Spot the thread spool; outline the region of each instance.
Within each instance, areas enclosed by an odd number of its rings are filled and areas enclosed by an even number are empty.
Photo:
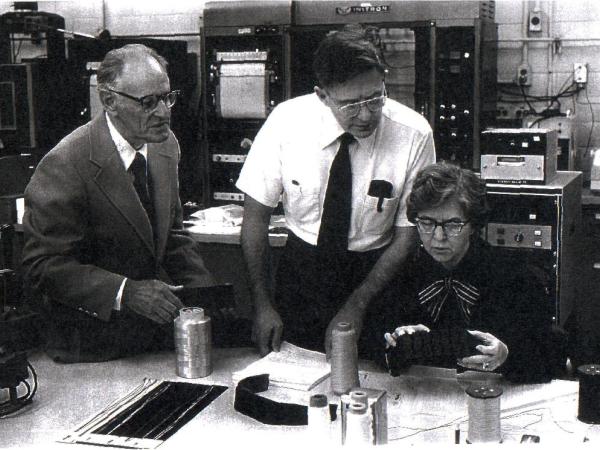
[[[350,398],[353,403],[357,403],[362,404],[368,406],[368,395],[365,391],[359,390],[354,390],[354,389],[350,391]]]
[[[198,378],[208,376],[212,371],[211,348],[211,318],[205,315],[203,308],[193,307],[189,307],[180,309],[179,315],[174,321],[174,335],[177,361],[176,366],[177,375],[184,378]]]
[[[585,423],[592,424],[600,424],[600,365],[592,364],[578,366],[579,384],[578,413],[577,419]]]
[[[467,443],[498,443],[502,442],[500,420],[500,398],[503,392],[501,388],[496,386],[471,386],[466,391],[468,398],[468,417],[469,415],[468,428]]]
[[[345,435],[343,441],[344,445],[353,446],[357,446],[373,443],[372,422],[367,405],[362,403],[351,403],[348,408],[346,416],[346,420]]]
[[[331,420],[327,396],[323,394],[315,394],[310,396],[308,412],[308,430],[310,440],[316,442],[321,442],[328,441],[330,437]]]
[[[351,388],[359,386],[358,365],[358,355],[356,341],[356,333],[350,323],[340,321],[332,331],[331,370],[331,388],[335,394],[341,395],[347,393]]]

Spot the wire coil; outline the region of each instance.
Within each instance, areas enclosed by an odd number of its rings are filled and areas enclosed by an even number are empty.
[[[310,396],[308,412],[308,426],[307,430],[310,440],[316,443],[324,444],[331,439],[331,418],[329,408],[328,399],[326,395],[322,394],[315,394]]]
[[[502,442],[501,434],[500,415],[500,398],[503,392],[501,388],[497,386],[492,387],[488,386],[471,386],[466,391],[468,398],[468,428],[467,443],[497,443]]]
[[[360,385],[358,373],[358,356],[355,331],[351,324],[346,322],[339,322],[332,331],[331,368],[331,387],[334,393],[340,395],[348,392],[352,388]]]
[[[362,403],[351,403],[348,408],[346,415],[346,423],[345,434],[343,438],[343,445],[356,446],[362,444],[373,444],[372,422],[370,413],[366,404]]]
[[[352,390],[350,393],[350,397],[353,403],[363,404],[367,406],[368,406],[368,399],[369,401],[368,395],[365,391],[359,390]]]
[[[205,316],[203,308],[193,307],[189,307],[180,309],[180,315],[174,320],[174,334],[177,362],[176,367],[177,375],[184,378],[198,378],[208,376],[212,371],[211,348],[211,322],[210,317]]]
[[[585,423],[594,424],[600,424],[600,365],[589,364],[578,367],[579,383],[578,414],[577,419]]]

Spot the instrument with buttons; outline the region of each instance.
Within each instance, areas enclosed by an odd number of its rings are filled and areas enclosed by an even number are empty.
[[[487,200],[490,210],[487,226],[485,230],[485,238],[499,255],[508,256],[516,261],[524,261],[541,280],[545,290],[544,294],[547,298],[554,324],[564,325],[572,311],[578,285],[581,281],[581,256],[580,252],[581,232],[581,191],[582,177],[580,172],[558,171],[552,181],[544,185],[530,184],[497,184],[487,183]]]
[[[529,184],[544,184],[548,182],[556,175],[558,140],[556,130],[534,129],[493,129],[482,132],[481,139],[481,178],[496,183]]]
[[[202,62],[202,130],[203,163],[206,169],[203,203],[211,205],[240,204],[244,202],[244,196],[235,185],[255,136],[274,107],[287,98],[286,87],[288,82],[287,30],[291,22],[291,11],[289,3],[283,2],[231,2],[207,2],[204,12],[204,25],[201,30],[204,51]]]
[[[552,250],[552,227],[541,225],[489,223],[487,229],[488,237],[488,241],[494,245],[507,247],[541,249]]]

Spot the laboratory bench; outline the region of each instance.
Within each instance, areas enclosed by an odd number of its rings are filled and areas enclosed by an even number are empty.
[[[227,390],[159,446],[160,450],[195,448],[203,448],[205,444],[217,444],[229,449],[231,445],[242,445],[246,448],[268,448],[301,446],[311,437],[307,426],[291,426],[265,425],[234,410],[235,387],[230,374],[260,358],[252,348],[214,349],[212,374],[204,378],[186,379],[176,377],[174,352],[149,353],[102,363],[58,364],[39,351],[28,356],[38,375],[38,390],[31,405],[17,414],[0,420],[0,448],[19,448],[23,447],[69,449],[74,447],[92,449],[90,445],[57,443],[63,438],[114,401],[123,397],[147,378],[153,379],[226,386]],[[432,443],[453,444],[456,430],[460,430],[460,442],[464,444],[468,431],[468,406],[465,388],[474,384],[501,386],[500,409],[502,440],[507,443],[518,443],[524,434],[540,436],[542,443],[571,445],[583,442],[584,438],[595,439],[596,427],[577,420],[579,382],[571,380],[557,380],[544,384],[511,384],[503,381],[499,375],[476,372],[457,374],[455,370],[415,366],[399,377],[392,377],[370,362],[360,362],[360,387],[386,390],[388,446],[392,448]],[[306,404],[310,393],[326,393],[332,405],[340,400],[330,391],[330,380],[326,378],[309,392],[270,387],[263,395],[278,402]]]

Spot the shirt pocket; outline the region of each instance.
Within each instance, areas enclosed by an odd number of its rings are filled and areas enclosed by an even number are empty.
[[[314,223],[318,221],[320,209],[319,199],[320,191],[318,187],[309,185],[305,183],[300,183],[295,180],[290,180],[284,183],[284,206],[286,217],[291,218],[297,225],[306,225]]]
[[[363,204],[363,211],[361,219],[361,231],[366,234],[373,235],[383,235],[393,226],[399,203],[401,197],[382,198],[381,211],[378,211],[378,206],[379,198],[367,195]]]

